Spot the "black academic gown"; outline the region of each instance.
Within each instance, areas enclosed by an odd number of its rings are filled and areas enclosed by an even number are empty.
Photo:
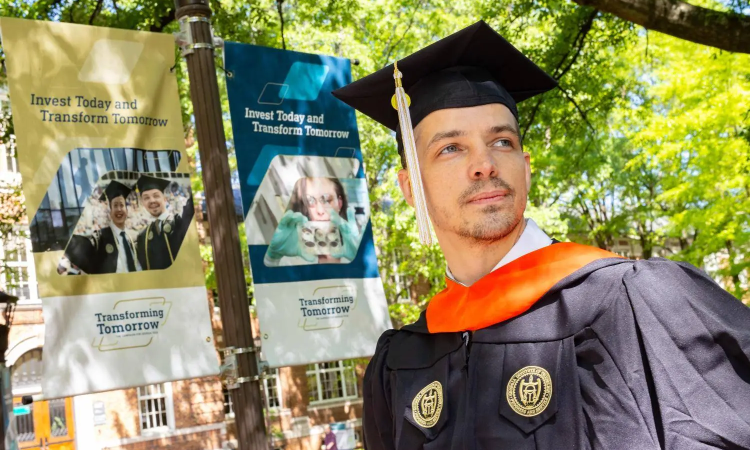
[[[558,282],[532,308],[515,318],[469,333],[428,333],[424,312],[417,323],[384,333],[365,375],[363,428],[366,450],[444,450],[675,449],[750,449],[750,310],[693,266],[660,259],[637,261],[608,258],[592,262]],[[512,409],[509,399],[518,401],[518,391],[509,394],[508,386],[514,374],[530,366],[546,369],[551,387],[545,410],[530,418]],[[415,398],[436,380],[442,385],[442,400],[429,390],[431,404],[415,404]],[[543,382],[526,376],[527,387],[533,395]],[[415,417],[413,406],[420,410],[423,427]],[[546,396],[546,390],[530,402],[532,406]],[[443,403],[436,420],[435,399]],[[434,424],[423,421],[431,412]]]
[[[106,227],[97,232],[94,236],[94,240],[96,249],[95,258],[95,273],[100,274],[116,273],[119,253],[116,240],[121,240],[119,236],[115,236],[111,227]],[[128,242],[131,247],[132,254],[134,258],[136,254],[135,247],[132,242],[130,236],[128,236]]]
[[[177,256],[183,240],[188,230],[194,214],[194,206],[192,197],[190,197],[181,214],[175,215],[164,221],[156,220],[139,233],[137,240],[137,249],[138,257],[142,270],[155,270],[169,268]]]

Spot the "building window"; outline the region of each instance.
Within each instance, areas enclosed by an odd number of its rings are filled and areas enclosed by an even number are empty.
[[[38,300],[33,263],[28,262],[33,260],[30,250],[30,240],[26,237],[27,231],[23,229],[19,229],[14,232],[14,236],[7,241],[0,241],[0,259],[2,262],[2,269],[4,276],[0,283],[6,292],[17,297],[21,300]]]
[[[24,411],[15,413],[15,417],[17,433],[17,439],[20,443],[36,441],[35,429],[34,428],[33,410],[34,404],[27,405],[23,405],[20,403],[14,403],[14,409],[17,408]]]
[[[11,368],[11,377],[13,394],[18,396],[34,394],[41,392],[42,370],[42,361],[43,353],[42,349],[38,348],[27,352],[20,356]]]
[[[224,386],[222,386],[222,390],[223,394],[224,402],[223,401],[224,407],[225,419],[233,419],[235,416],[233,408],[233,403],[231,398],[230,391]]]
[[[14,153],[14,146],[9,146],[4,144],[0,144],[0,172],[7,172],[16,173],[18,172],[17,161]]]
[[[350,399],[358,398],[357,380],[355,369],[355,365],[353,360],[314,364],[308,365],[307,376],[308,381],[309,399],[310,403],[324,402],[333,400]]]
[[[171,383],[164,383],[138,387],[137,389],[141,430],[143,434],[147,434],[151,432],[167,430],[174,428],[174,415]]]
[[[263,380],[263,391],[265,402],[266,409],[276,409],[281,408],[281,385],[279,381],[279,373],[278,369],[273,369],[268,372]]]
[[[68,430],[66,410],[66,400],[64,399],[58,399],[50,400],[48,404],[50,427],[50,432],[52,437],[59,437],[68,436],[69,431]]]

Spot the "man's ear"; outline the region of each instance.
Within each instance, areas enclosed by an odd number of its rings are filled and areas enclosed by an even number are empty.
[[[412,193],[412,188],[408,172],[406,169],[401,169],[398,173],[399,186],[406,201],[410,206],[414,207],[414,201]]]
[[[526,186],[527,196],[530,191],[532,181],[531,179],[530,156],[529,152],[524,152],[523,155],[524,155],[525,175]]]

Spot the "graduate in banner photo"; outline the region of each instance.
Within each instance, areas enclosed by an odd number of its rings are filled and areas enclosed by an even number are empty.
[[[363,387],[363,431],[366,450],[558,449],[750,449],[750,310],[693,265],[660,259],[631,261],[597,248],[555,241],[524,215],[532,179],[529,153],[525,153],[519,129],[517,103],[555,88],[557,82],[481,21],[333,93],[340,99],[397,133],[403,169],[398,178],[405,200],[416,209],[422,240],[430,241],[430,222],[446,259],[447,288],[432,298],[416,323],[383,333],[365,375]]]
[[[169,179],[159,178],[143,174],[136,183],[142,207],[146,209],[150,215],[152,220],[145,229],[140,232],[137,238],[137,249],[138,259],[143,270],[156,270],[168,268],[177,256],[183,240],[188,230],[194,214],[194,206],[192,196],[188,195],[188,201],[178,215],[167,210],[167,197],[164,192],[169,188],[171,183]]]
[[[117,181],[111,181],[98,199],[108,204],[110,222],[108,226],[97,231],[93,234],[93,242],[96,250],[94,259],[94,263],[98,273],[124,273],[142,271],[142,266],[136,258],[136,246],[137,232],[126,227],[126,222],[128,218],[128,208],[126,200],[132,191],[131,188]]]
[[[107,224],[101,228],[95,230],[89,234],[74,234],[66,249],[65,256],[58,268],[58,273],[71,275],[84,274],[103,274],[136,272],[142,269],[136,258],[136,242],[137,232],[129,228],[126,224],[129,217],[129,209],[126,201],[133,189],[120,182],[112,180],[105,188],[98,200],[107,206],[106,211]],[[91,204],[89,208],[94,208],[96,204]],[[88,212],[93,214],[93,209]]]
[[[310,263],[316,264],[349,263],[355,258],[361,239],[361,234],[355,218],[355,208],[350,205],[344,187],[339,179],[327,177],[307,177],[298,179],[294,186],[287,210],[279,222],[264,258],[264,264],[271,267],[281,265],[282,258],[287,259],[286,263],[292,265]]]

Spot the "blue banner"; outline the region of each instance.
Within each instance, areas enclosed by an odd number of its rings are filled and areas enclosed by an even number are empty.
[[[372,355],[378,335],[391,326],[379,276],[370,220],[370,206],[354,110],[332,96],[330,92],[351,82],[350,62],[346,59],[226,42],[225,53],[228,92],[249,251],[258,310],[264,337],[264,353],[273,367]],[[328,350],[308,345],[319,339],[331,346]]]

